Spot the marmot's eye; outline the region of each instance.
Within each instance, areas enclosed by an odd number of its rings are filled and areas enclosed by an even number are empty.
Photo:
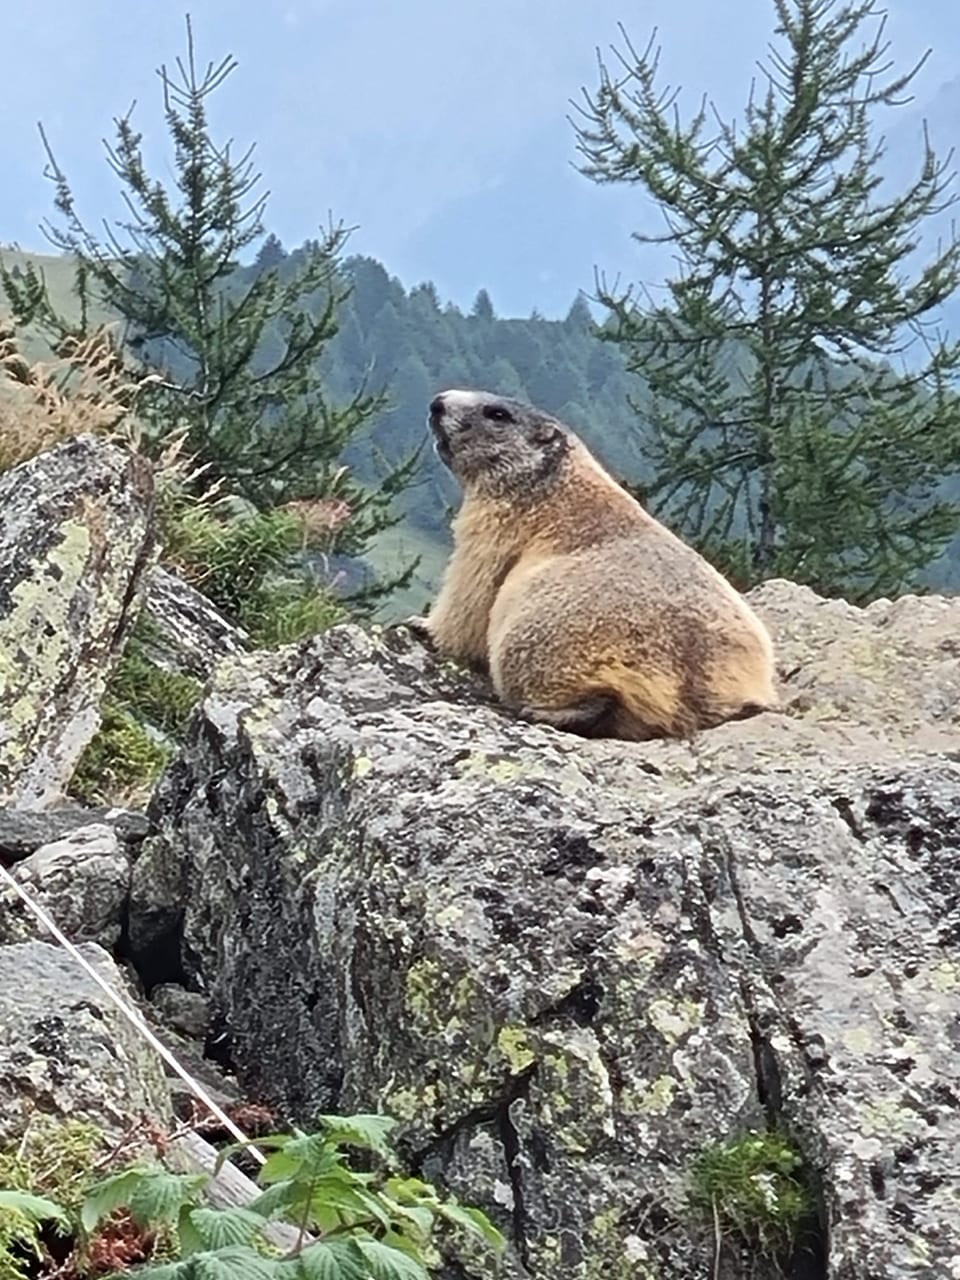
[[[512,417],[509,411],[501,406],[493,405],[488,405],[483,408],[483,416],[488,419],[499,422],[508,422],[512,421]]]

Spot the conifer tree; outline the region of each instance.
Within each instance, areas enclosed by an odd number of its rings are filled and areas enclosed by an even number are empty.
[[[486,322],[495,320],[495,313],[491,298],[486,289],[480,289],[475,298],[470,313],[473,318]]]
[[[582,172],[597,182],[630,183],[658,203],[667,227],[661,236],[636,234],[637,241],[669,243],[680,268],[668,284],[668,303],[654,303],[636,290],[597,289],[609,313],[606,335],[626,350],[631,370],[647,379],[652,397],[643,407],[651,505],[743,585],[778,574],[806,582],[821,591],[868,598],[910,585],[958,529],[958,509],[943,500],[937,485],[960,467],[960,405],[954,390],[960,347],[936,329],[938,312],[960,283],[960,243],[954,236],[916,252],[925,225],[947,205],[952,176],[926,140],[916,180],[902,190],[882,189],[885,147],[875,130],[878,115],[902,102],[922,63],[903,74],[891,72],[882,19],[874,0],[774,0],[777,40],[747,103],[742,130],[705,104],[685,123],[672,93],[658,87],[658,51],[652,41],[641,54],[625,38],[616,75],[600,63],[600,82],[575,123]]]
[[[268,270],[279,266],[287,256],[282,244],[278,237],[271,232],[263,242],[258,251],[255,260],[255,266],[259,271]]]
[[[119,181],[130,216],[100,239],[80,218],[69,182],[46,146],[59,223],[45,228],[56,247],[76,257],[82,303],[94,294],[126,322],[125,345],[157,376],[140,411],[158,435],[186,425],[189,451],[206,466],[206,481],[221,481],[262,511],[294,501],[334,500],[352,515],[338,533],[337,550],[357,554],[373,534],[391,522],[388,502],[412,472],[413,459],[389,472],[379,488],[364,490],[352,481],[340,455],[354,434],[383,408],[384,396],[359,385],[345,403],[330,403],[318,363],[338,330],[338,312],[349,293],[338,265],[348,232],[337,224],[289,258],[276,238],[264,235],[265,200],[250,149],[240,155],[214,140],[208,114],[209,100],[237,66],[232,56],[199,69],[188,18],[186,59],[177,58],[175,71],[160,67],[165,123],[173,145],[174,182],[168,185],[149,174],[141,137],[129,114],[116,120],[116,137],[106,156]],[[19,283],[4,272],[3,285],[19,321],[42,323],[56,340],[71,326],[51,307],[41,275],[33,270]],[[252,269],[240,269],[240,255],[262,241]]]

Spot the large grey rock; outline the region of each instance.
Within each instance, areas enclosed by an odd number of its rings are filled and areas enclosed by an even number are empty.
[[[145,574],[154,557],[152,525],[153,481],[147,461],[101,439],[83,435],[56,446],[0,476],[0,803],[15,803],[24,808],[43,808],[61,797],[81,753],[99,725],[99,706],[108,674],[119,655],[139,607]]]
[[[160,1059],[89,976],[61,948],[37,941],[0,947],[0,1146],[16,1142],[34,1111],[53,1117],[87,1119],[117,1139],[142,1120],[169,1123],[171,1102]],[[119,994],[125,995],[125,986],[114,964],[99,947],[88,942],[80,947],[82,955]]]
[[[594,742],[515,722],[492,705],[468,704],[468,687],[402,631],[374,636],[343,626],[300,648],[231,660],[217,670],[187,745],[153,800],[159,835],[147,839],[134,870],[129,938],[153,963],[162,954],[210,999],[243,1085],[308,1124],[318,1110],[383,1109],[399,1117],[409,1159],[497,1217],[512,1239],[506,1274],[560,1280],[776,1276],[774,1262],[726,1247],[715,1272],[714,1233],[687,1206],[690,1169],[704,1145],[774,1120],[794,1133],[818,1182],[826,1258],[797,1259],[791,1274],[853,1280],[960,1277],[960,1092],[956,1085],[960,1020],[960,685],[960,601],[906,599],[859,610],[778,581],[751,595],[779,641],[788,711],[718,728],[689,744]],[[482,1259],[463,1257],[448,1276],[488,1275]]]
[[[250,646],[249,635],[235,626],[197,589],[158,565],[150,573],[146,585],[142,647],[146,656],[162,669],[205,680],[221,657],[243,654]]]

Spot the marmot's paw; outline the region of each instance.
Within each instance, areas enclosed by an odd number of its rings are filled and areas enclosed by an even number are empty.
[[[410,630],[419,639],[432,647],[434,643],[432,635],[430,630],[428,617],[424,615],[416,615],[405,619],[400,625],[404,626]]]

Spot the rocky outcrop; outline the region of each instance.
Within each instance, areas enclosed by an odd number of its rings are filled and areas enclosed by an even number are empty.
[[[15,803],[22,808],[42,808],[60,799],[82,751],[99,726],[99,705],[109,672],[120,653],[138,611],[146,573],[154,557],[151,517],[154,484],[148,464],[121,448],[91,435],[65,442],[0,476],[0,803]]]
[[[249,636],[227,620],[217,608],[195,588],[158,565],[149,575],[146,586],[141,645],[145,657],[161,669],[204,680],[223,657],[239,655],[250,647]]]
[[[710,731],[693,744],[592,742],[513,721],[401,630],[374,635],[343,626],[299,648],[232,659],[217,670],[185,750],[166,776],[151,807],[155,828],[134,868],[128,939],[149,982],[185,981],[210,999],[215,1024],[245,1087],[305,1124],[320,1110],[384,1109],[399,1117],[409,1160],[494,1215],[512,1238],[505,1274],[560,1280],[775,1276],[774,1261],[740,1257],[687,1203],[691,1170],[704,1145],[771,1122],[786,1127],[803,1149],[819,1209],[819,1226],[791,1264],[791,1275],[867,1280],[960,1276],[958,1029],[960,1025],[960,602],[907,598],[859,610],[778,581],[751,594],[777,636],[788,710]],[[489,1274],[481,1259],[461,1257],[448,1277]]]
[[[516,1279],[773,1280],[781,1263],[795,1280],[960,1279],[960,1091],[956,1084],[960,1002],[960,601],[909,597],[860,610],[781,582],[752,593],[777,638],[786,711],[720,727],[691,744],[594,742],[517,722],[495,705],[483,683],[440,663],[404,629],[370,634],[350,625],[276,654],[256,654],[198,593],[152,565],[150,476],[119,447],[82,437],[0,477],[0,803],[0,861],[119,991],[127,990],[106,951],[132,961],[176,1048],[202,1076],[201,1042],[234,1069],[246,1093],[308,1127],[318,1111],[384,1110],[399,1118],[407,1162],[493,1215],[511,1239],[503,1274]],[[0,1143],[17,1137],[30,1110],[85,1116],[118,1133],[140,1116],[169,1117],[171,1100],[159,1060],[75,960],[47,942],[14,888],[0,885]],[[162,667],[211,681],[185,747],[156,792],[149,817],[62,803],[62,789],[94,728],[103,685],[144,599],[150,616],[141,644]],[[691,1173],[706,1145],[775,1124],[802,1149],[815,1208],[793,1259],[770,1258],[690,1206]],[[490,1274],[487,1258],[451,1256],[444,1280]],[[216,1097],[234,1099],[233,1082],[212,1077]]]
[[[0,947],[0,1146],[18,1141],[33,1114],[88,1120],[116,1140],[145,1120],[168,1124],[172,1107],[160,1059],[128,1023],[97,984],[67,955],[55,946],[38,941]],[[80,952],[111,987],[124,996],[126,987],[108,955],[94,944],[83,944]]]

